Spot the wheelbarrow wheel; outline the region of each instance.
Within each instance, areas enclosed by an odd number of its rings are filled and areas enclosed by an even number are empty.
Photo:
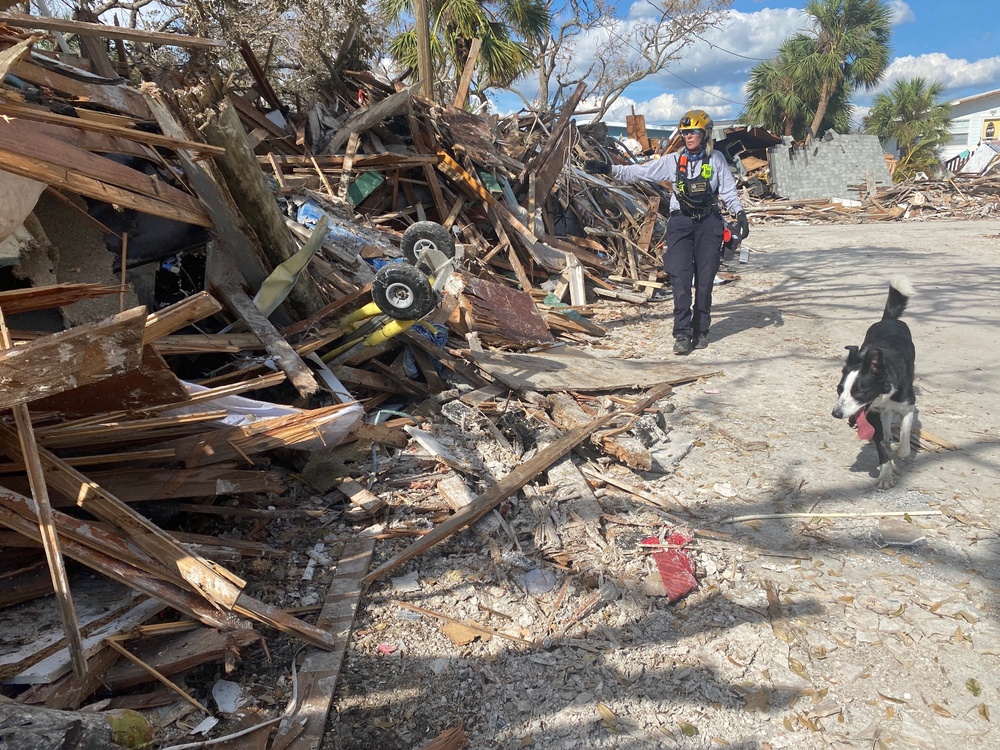
[[[401,243],[401,250],[410,263],[416,265],[423,249],[437,250],[442,253],[448,258],[454,258],[456,249],[451,234],[440,224],[430,221],[421,221],[413,224],[404,231]]]
[[[371,283],[372,299],[382,312],[392,318],[400,320],[416,320],[429,313],[435,306],[434,294],[429,280],[426,275],[414,266],[400,263],[394,263],[385,266],[376,273]]]

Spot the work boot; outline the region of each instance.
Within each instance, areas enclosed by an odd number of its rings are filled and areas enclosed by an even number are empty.
[[[675,340],[673,351],[674,355],[686,355],[690,354],[693,348],[691,340],[687,339],[679,339],[681,338]]]
[[[699,335],[694,338],[693,347],[695,349],[703,349],[707,348],[708,344],[708,333]]]

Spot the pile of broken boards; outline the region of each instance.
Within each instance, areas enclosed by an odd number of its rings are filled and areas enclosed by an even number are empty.
[[[184,690],[176,677],[199,665],[221,661],[228,671],[247,649],[268,653],[260,637],[291,639],[331,658],[311,661],[318,697],[304,690],[312,723],[283,722],[279,733],[320,732],[328,703],[363,585],[484,516],[544,472],[585,492],[602,478],[584,479],[567,455],[585,442],[608,461],[648,470],[657,428],[644,414],[675,385],[698,378],[699,372],[658,363],[615,363],[559,343],[596,340],[604,331],[588,319],[599,296],[643,304],[656,286],[655,195],[606,189],[571,163],[588,155],[570,119],[583,88],[552,123],[519,116],[496,123],[429,102],[365,73],[344,72],[310,111],[282,117],[260,64],[244,49],[256,87],[244,94],[224,89],[203,69],[187,71],[195,85],[143,63],[148,82],[136,89],[117,73],[128,70],[128,43],[212,47],[210,40],[0,13],[0,175],[7,200],[0,239],[10,274],[0,295],[2,399],[0,509],[5,642],[0,663],[4,695],[26,704],[73,710],[100,697],[102,707],[143,708],[174,701],[207,714],[207,697]],[[445,227],[460,250],[445,283],[434,290],[437,307],[417,326],[356,345],[348,319],[370,298],[375,265],[399,260],[407,227],[429,220]],[[272,559],[293,571],[315,538],[334,540],[340,559],[315,577],[331,587],[325,606],[290,611],[288,592],[270,593],[241,575],[265,571]],[[407,462],[432,469],[426,484],[459,511],[431,529],[394,528],[393,489]],[[489,471],[436,440],[432,426],[449,420],[492,436],[496,461]],[[60,59],[23,28],[54,28],[113,40],[114,62],[103,44],[84,46],[89,59]],[[375,539],[420,534],[419,541],[366,577]],[[359,459],[333,472],[316,468],[328,454],[353,447]],[[410,402],[444,406],[416,418]],[[121,694],[157,680],[163,687],[148,693]],[[291,480],[300,473],[313,484],[314,496]],[[585,503],[576,515],[597,512]]]
[[[856,199],[771,200],[758,202],[744,195],[747,211],[756,224],[795,222],[820,223],[859,223],[907,220],[966,219],[994,218],[1000,215],[1000,175],[958,175],[950,179],[932,180],[911,179],[888,187],[878,186],[874,195],[864,185],[859,185]]]

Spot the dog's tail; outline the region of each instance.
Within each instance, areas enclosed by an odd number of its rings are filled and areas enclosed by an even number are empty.
[[[914,290],[907,277],[900,275],[896,275],[890,281],[890,286],[887,300],[883,315],[883,319],[898,319],[904,311],[907,305],[909,298],[914,294]]]

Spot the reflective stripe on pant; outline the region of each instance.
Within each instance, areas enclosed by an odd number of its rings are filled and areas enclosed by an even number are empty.
[[[682,214],[672,214],[668,221],[666,235],[667,248],[664,254],[664,268],[670,277],[674,308],[673,337],[687,339],[709,332],[711,321],[710,315],[714,280],[719,269],[724,223],[720,213],[714,212],[699,222]],[[692,316],[692,285],[695,293],[695,310]]]

